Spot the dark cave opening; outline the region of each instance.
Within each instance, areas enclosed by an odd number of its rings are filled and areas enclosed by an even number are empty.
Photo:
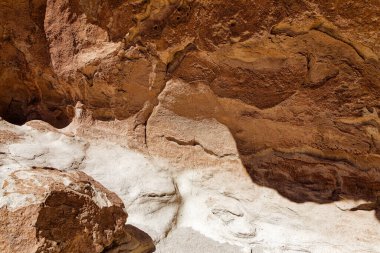
[[[37,100],[33,100],[29,102],[16,100],[12,98],[7,106],[0,107],[0,117],[6,121],[12,124],[17,125],[23,125],[29,121],[36,120],[41,120],[46,122],[56,128],[63,128],[70,124],[72,118],[67,111],[68,110],[63,110],[55,106],[47,107],[43,105]]]
[[[27,120],[27,118],[24,112],[22,102],[18,101],[12,99],[8,106],[4,111],[1,116],[3,119],[10,123],[17,125],[23,125]]]

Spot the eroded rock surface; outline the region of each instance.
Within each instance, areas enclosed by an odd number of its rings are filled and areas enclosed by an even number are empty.
[[[2,187],[0,191],[0,246],[1,252],[77,252],[151,252],[155,249],[153,243],[148,235],[138,229],[125,225],[127,217],[123,203],[115,193],[109,191],[100,184],[82,172],[65,172],[49,168],[35,168],[31,169],[9,169],[1,174]]]
[[[219,158],[228,157],[231,153],[228,146],[224,151],[221,144],[205,138],[206,128],[218,130],[223,125],[228,128],[237,144],[239,155],[256,183],[274,188],[292,200],[324,203],[344,197],[374,201],[380,189],[378,171],[380,164],[378,112],[380,105],[380,86],[378,13],[380,6],[376,1],[361,2],[353,1],[327,3],[322,1],[222,1],[94,1],[61,0],[57,1],[3,1],[0,18],[4,21],[1,28],[1,86],[3,90],[0,110],[5,119],[15,123],[21,123],[29,119],[40,118],[56,126],[65,126],[74,115],[74,107],[78,100],[91,111],[93,118],[102,120],[127,119],[131,122],[125,130],[133,141],[130,145],[162,156],[171,156],[171,148],[163,149],[156,145],[181,146],[184,156],[190,146]]]
[[[95,121],[90,125],[80,125],[81,119],[75,119],[72,126],[62,130],[55,129],[43,121],[31,121],[22,126],[12,125],[4,121],[0,121],[0,178],[7,178],[10,173],[21,169],[25,175],[32,172],[24,169],[39,163],[46,167],[55,166],[64,171],[81,170],[118,195],[123,202],[128,213],[128,223],[137,227],[148,233],[156,244],[158,252],[175,252],[184,247],[190,252],[201,250],[209,252],[229,252],[233,251],[252,252],[292,252],[296,251],[315,252],[379,252],[377,242],[380,235],[380,227],[375,215],[379,212],[376,203],[359,200],[341,199],[332,203],[320,204],[311,202],[299,204],[281,196],[274,190],[253,183],[237,154],[236,145],[230,141],[234,139],[227,128],[223,128],[211,121],[208,126],[221,131],[210,131],[206,139],[194,129],[196,139],[199,144],[182,146],[175,141],[169,142],[174,146],[169,146],[177,151],[166,159],[131,150],[128,146],[128,138],[122,136],[124,125],[129,125],[128,121],[112,122]],[[222,132],[225,137],[227,149],[218,150],[210,143],[205,145],[204,139],[217,140]],[[226,150],[234,154],[219,158],[214,154],[221,154]],[[214,152],[210,153],[204,152],[200,144]],[[43,141],[43,150],[37,148]],[[13,145],[17,147],[18,153],[14,153]],[[52,159],[60,153],[60,159]],[[172,137],[178,133],[171,130]]]
[[[69,138],[77,152],[65,163],[56,156],[57,146],[30,143],[28,147],[18,144],[24,133],[0,132],[0,140],[11,144],[4,149],[5,163],[21,162],[30,166],[41,164],[59,164],[64,170],[79,167],[96,175],[114,187],[101,168],[93,169],[86,165],[100,163],[99,150],[109,149],[122,156],[119,161],[114,155],[111,163],[121,174],[124,168],[115,163],[130,157],[122,150],[128,146],[148,156],[165,158],[176,169],[173,178],[179,177],[189,169],[215,167],[228,171],[247,169],[253,184],[272,188],[293,203],[333,204],[340,201],[365,201],[364,206],[348,208],[354,210],[377,210],[378,218],[380,187],[380,61],[379,1],[265,0],[234,1],[176,0],[139,1],[54,0],[9,1],[0,2],[0,85],[0,116],[13,123],[20,124],[33,119],[41,119],[57,127],[66,127],[61,133],[53,127],[44,134],[33,135],[32,139],[66,145]],[[136,204],[136,215],[140,203],[151,207],[150,217],[156,217],[154,213],[163,213],[167,218],[165,224],[152,221],[150,228],[161,238],[170,232],[170,227],[178,222],[176,214],[181,212],[181,191],[174,180],[165,180],[172,173],[163,169],[152,173],[148,179],[158,177],[155,187],[137,190],[134,196],[115,186],[128,203]],[[241,231],[227,218],[235,215],[239,221],[248,216],[232,210],[232,215],[216,208],[210,217],[218,216],[228,228],[225,237],[234,242],[241,234],[257,242],[249,224]],[[106,138],[117,146],[97,145],[88,144]],[[72,140],[67,135],[92,140],[87,142]],[[143,176],[134,174],[139,181]]]

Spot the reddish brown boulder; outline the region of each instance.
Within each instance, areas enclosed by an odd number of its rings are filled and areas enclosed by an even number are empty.
[[[82,172],[67,172],[46,168],[36,168],[25,170],[17,170],[12,172],[4,179],[0,194],[0,251],[5,253],[18,252],[32,253],[43,252],[91,253],[96,252],[151,252],[154,248],[153,243],[148,235],[138,229],[125,225],[127,217],[123,203],[117,195],[111,192]]]

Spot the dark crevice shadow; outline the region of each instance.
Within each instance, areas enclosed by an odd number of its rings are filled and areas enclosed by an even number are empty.
[[[144,253],[151,253],[155,252],[156,249],[153,240],[147,233],[132,225],[128,224],[125,227],[125,229],[128,234],[127,242],[115,242],[110,245],[103,250],[102,253],[110,253],[125,252],[129,252],[132,247],[134,251]]]
[[[73,116],[73,112],[67,109],[73,106],[48,106],[43,104],[39,101],[35,103],[33,101],[29,102],[26,100],[18,100],[11,98],[10,102],[6,105],[6,101],[2,102],[0,97],[0,117],[6,121],[12,124],[17,125],[23,125],[29,121],[36,120],[41,120],[48,123],[54,127],[59,129],[63,128],[67,126],[71,123]],[[3,98],[6,100],[9,98],[5,97]]]
[[[362,200],[367,203],[352,208],[344,211],[375,211],[376,218],[380,221],[380,189],[379,168],[372,168],[365,170],[344,161],[336,161],[295,152],[286,154],[270,150],[266,153],[256,152],[248,148],[245,142],[233,134],[236,142],[240,158],[243,164],[251,178],[252,182],[258,185],[274,189],[282,196],[293,202],[299,203],[312,202],[320,204],[326,204],[344,200]]]
[[[12,124],[17,125],[23,125],[29,121],[36,120],[40,120],[48,123],[56,128],[61,129],[69,125],[72,121],[72,117],[62,110],[57,108],[51,111],[45,111],[29,110],[28,106],[22,104],[22,102],[16,101],[16,102],[12,100],[8,107],[4,109],[0,108],[0,117],[6,121]]]
[[[10,123],[17,125],[22,125],[32,120],[41,120],[46,122],[57,128],[65,128],[71,121],[72,117],[67,109],[68,105],[51,85],[49,76],[47,79],[43,73],[46,69],[47,76],[53,73],[49,70],[51,63],[49,48],[44,29],[44,24],[46,9],[46,0],[28,0],[18,4],[10,4],[10,10],[3,20],[8,32],[6,38],[0,38],[0,117]],[[25,39],[25,46],[20,47],[20,41],[25,35],[29,35]],[[14,23],[20,20],[19,25]]]

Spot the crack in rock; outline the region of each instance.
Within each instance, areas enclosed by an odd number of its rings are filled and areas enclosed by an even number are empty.
[[[177,139],[173,137],[165,136],[165,139],[171,142],[173,142],[181,146],[194,146],[192,147],[198,146],[202,148],[206,153],[217,157],[220,158],[222,158],[230,156],[235,156],[235,154],[226,154],[220,155],[209,149],[208,149],[205,147],[199,142],[194,139],[193,139],[189,141],[182,141]]]

